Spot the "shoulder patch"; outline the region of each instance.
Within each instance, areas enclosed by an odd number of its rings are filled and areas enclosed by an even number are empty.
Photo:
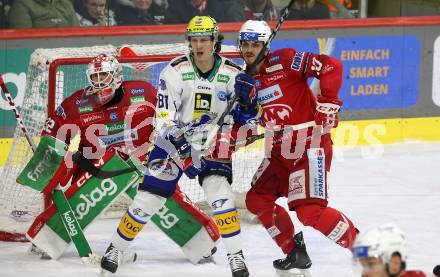
[[[188,58],[185,56],[182,57],[177,59],[171,63],[171,66],[174,67],[181,63],[185,61],[188,61]]]
[[[235,68],[239,70],[242,70],[242,68],[233,62],[229,60],[225,60],[224,64]]]

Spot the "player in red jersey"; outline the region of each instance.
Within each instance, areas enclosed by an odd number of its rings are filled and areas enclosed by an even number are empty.
[[[89,65],[87,72],[90,85],[74,93],[63,101],[56,110],[55,114],[48,117],[42,135],[51,135],[69,144],[72,137],[77,133],[81,135],[79,148],[87,158],[98,159],[103,153],[111,148],[118,150],[118,152],[128,154],[144,145],[148,147],[153,129],[152,121],[155,112],[156,96],[156,88],[149,83],[142,81],[122,81],[122,67],[115,58],[103,54],[96,57]],[[147,151],[136,151],[138,159],[144,160]]]
[[[362,267],[362,277],[427,277],[422,271],[406,270],[407,252],[407,246],[406,237],[403,231],[393,224],[385,224],[360,235],[356,240],[353,247],[353,257]]]
[[[266,137],[266,146],[270,145],[269,154],[263,160],[254,177],[251,189],[247,192],[246,203],[248,210],[256,215],[278,245],[287,256],[283,259],[274,260],[273,264],[276,269],[287,270],[294,268],[304,269],[311,267],[311,261],[306,251],[302,233],[294,234],[294,227],[287,211],[275,202],[279,197],[287,197],[289,209],[295,211],[300,222],[317,230],[344,248],[351,248],[357,232],[352,222],[342,213],[328,206],[327,178],[332,158],[332,143],[329,130],[338,125],[338,110],[343,103],[337,98],[342,81],[342,66],[339,61],[329,56],[297,51],[291,48],[280,49],[271,53],[263,48],[272,31],[266,22],[249,20],[242,25],[239,36],[240,53],[249,67],[261,51],[266,54],[264,58],[257,66],[254,75],[239,74],[237,78],[245,80],[247,84],[241,82],[242,88],[235,90],[240,96],[239,115],[246,109],[251,116],[257,112],[257,101],[261,108],[260,124],[268,130],[285,130],[284,134],[274,135],[272,144]],[[316,98],[306,82],[311,76],[320,79],[320,93]],[[257,97],[252,97],[255,88],[257,92]]]

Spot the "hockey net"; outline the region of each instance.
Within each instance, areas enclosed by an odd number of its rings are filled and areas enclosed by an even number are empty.
[[[87,63],[94,57],[102,53],[115,55],[117,51],[115,45],[72,48],[37,49],[31,56],[26,82],[26,93],[20,110],[24,123],[33,139],[37,143],[49,111],[53,112],[64,99],[74,92],[88,85],[85,72]],[[0,240],[9,240],[20,241],[25,240],[24,234],[36,215],[42,212],[48,203],[48,197],[16,183],[16,178],[33,154],[19,126],[16,127],[9,155],[0,175],[0,226]],[[143,45],[129,45],[139,57],[117,58],[123,66],[124,80],[142,80],[147,81],[157,86],[159,73],[169,60],[188,51],[187,43],[179,44]],[[250,186],[251,179],[259,164],[262,154],[256,147],[238,151],[233,158],[233,183],[232,188],[236,195],[237,206],[240,210],[245,208],[244,199],[244,194]],[[208,209],[203,191],[196,180],[188,180],[185,175],[179,183],[182,190],[203,209]],[[107,215],[120,215],[129,204],[128,199],[118,199],[117,203],[112,205],[107,211]],[[238,54],[230,47],[225,55],[233,59],[238,58]]]

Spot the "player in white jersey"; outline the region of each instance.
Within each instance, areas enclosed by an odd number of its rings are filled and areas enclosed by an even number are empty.
[[[189,21],[187,28],[187,37],[189,44],[190,54],[175,58],[164,68],[160,75],[157,106],[156,107],[155,128],[159,134],[158,139],[149,157],[149,161],[165,159],[177,153],[180,158],[192,158],[192,164],[170,161],[165,165],[149,167],[142,184],[138,187],[140,191],[136,198],[129,211],[122,219],[120,224],[104,257],[101,265],[104,270],[115,272],[118,265],[118,260],[114,258],[118,251],[124,251],[145,224],[149,216],[161,208],[166,199],[174,193],[178,181],[184,172],[191,179],[199,175],[199,181],[206,195],[208,202],[213,209],[214,216],[226,250],[233,277],[249,277],[242,250],[240,234],[240,225],[234,201],[234,195],[230,186],[232,182],[232,164],[230,155],[220,155],[213,153],[206,157],[199,157],[193,147],[198,142],[193,138],[199,134],[181,131],[188,126],[203,126],[212,119],[212,114],[221,115],[226,107],[229,99],[234,93],[235,80],[241,68],[218,54],[223,38],[219,33],[216,21],[208,16],[196,16]],[[173,151],[168,151],[170,144]],[[237,79],[238,84],[242,81]]]

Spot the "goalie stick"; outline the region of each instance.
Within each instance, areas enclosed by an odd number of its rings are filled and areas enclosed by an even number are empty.
[[[1,73],[0,76],[0,86],[4,94],[7,99],[9,104],[11,107],[13,111],[17,121],[21,129],[33,152],[35,152],[36,148],[36,146],[34,142],[30,136],[28,131],[25,125],[24,124],[21,116],[10,93],[5,84]]]

